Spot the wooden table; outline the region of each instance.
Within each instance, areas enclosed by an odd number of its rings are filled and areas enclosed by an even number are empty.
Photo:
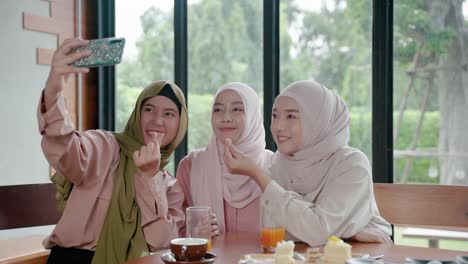
[[[372,243],[352,243],[352,252],[365,254],[376,255],[384,254],[384,260],[395,263],[404,263],[405,257],[409,257],[422,259],[455,260],[456,255],[468,255],[467,251],[457,251],[415,247]],[[216,254],[216,259],[215,264],[236,264],[245,254],[254,253],[261,253],[260,240],[260,236],[258,233],[237,232],[233,233],[226,233],[214,239],[211,252]],[[129,261],[125,264],[165,264],[159,257],[168,250],[153,255]],[[304,252],[307,247],[305,243],[296,243],[295,251]]]
[[[49,250],[44,249],[42,242],[46,236],[44,235],[33,235],[33,236],[4,240],[0,240],[0,264],[6,263],[10,264],[17,263],[46,263],[49,254]]]

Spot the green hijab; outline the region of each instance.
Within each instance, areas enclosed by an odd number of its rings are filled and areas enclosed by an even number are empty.
[[[156,81],[146,87],[139,96],[134,109],[128,121],[123,133],[114,133],[120,147],[120,160],[115,177],[112,197],[96,248],[92,263],[97,264],[105,263],[118,264],[134,258],[149,255],[149,249],[145,240],[141,226],[141,213],[136,198],[134,184],[134,175],[136,171],[136,167],[132,158],[135,151],[139,150],[144,143],[140,122],[140,116],[142,104],[145,99],[158,95],[162,89],[166,86],[171,88],[181,105],[179,126],[177,134],[173,142],[162,148],[161,152],[160,171],[169,163],[170,157],[173,152],[180,143],[185,135],[188,124],[188,119],[185,98],[181,90],[173,83],[166,81]],[[57,205],[59,209],[63,211],[67,199],[72,187],[72,184],[56,173],[52,178],[57,187]]]

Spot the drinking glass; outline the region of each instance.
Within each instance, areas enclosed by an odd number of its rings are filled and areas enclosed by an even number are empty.
[[[195,207],[188,207],[186,210],[186,237],[197,238],[203,238],[208,240],[208,251],[212,250],[211,249],[211,207],[193,206]]]
[[[274,252],[278,242],[285,240],[285,228],[276,223],[274,218],[272,214],[272,210],[274,210],[270,205],[268,200],[263,200],[262,198],[261,203],[261,208],[260,206],[261,211],[260,215],[261,231],[261,245],[265,253],[266,252]]]

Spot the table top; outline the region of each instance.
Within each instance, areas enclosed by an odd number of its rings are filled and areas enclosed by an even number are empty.
[[[49,250],[43,248],[42,242],[46,235],[31,235],[33,236],[4,240],[0,240],[0,263],[15,263],[43,256],[46,259],[49,253]]]
[[[393,263],[404,263],[405,257],[424,259],[451,260],[455,260],[456,255],[468,255],[468,251],[458,251],[416,247],[374,243],[362,243],[352,242],[352,253],[370,254],[372,256],[384,254],[383,260]],[[263,252],[260,245],[260,234],[247,232],[228,232],[217,237],[213,240],[211,252],[216,253],[216,259],[215,264],[236,264],[246,254],[259,253]],[[170,250],[164,250],[150,256],[137,259],[126,262],[126,264],[165,264],[159,257]],[[303,243],[296,243],[295,251],[301,252],[305,252],[307,245]]]

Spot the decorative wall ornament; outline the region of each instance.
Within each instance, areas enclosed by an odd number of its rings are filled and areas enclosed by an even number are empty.
[[[75,35],[75,0],[40,0],[49,2],[50,6],[50,16],[42,16],[24,12],[23,15],[23,28],[27,30],[52,34],[57,35],[58,39],[57,47],[66,39],[74,37]],[[37,48],[37,63],[43,65],[50,65],[54,50],[43,48]]]

